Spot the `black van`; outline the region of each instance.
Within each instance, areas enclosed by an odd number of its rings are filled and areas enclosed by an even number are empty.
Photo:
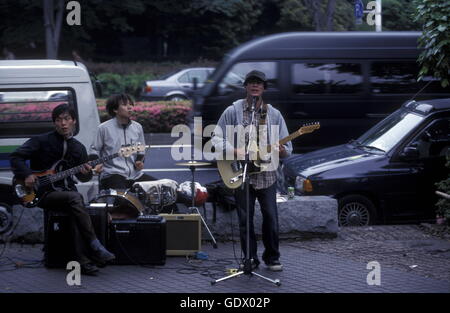
[[[193,116],[202,116],[202,127],[216,123],[224,109],[238,99],[245,96],[245,91],[242,85],[244,75],[251,70],[256,69],[264,71],[269,81],[268,88],[265,93],[265,100],[279,109],[285,118],[290,134],[306,123],[319,121],[321,125],[320,130],[293,140],[294,152],[310,151],[323,147],[344,143],[364,132],[398,108],[401,103],[414,97],[418,99],[450,97],[450,90],[442,88],[438,81],[430,81],[431,77],[421,82],[416,81],[419,66],[416,61],[419,54],[417,43],[420,32],[384,32],[380,33],[364,32],[295,32],[272,35],[253,40],[236,48],[226,55],[221,63],[202,88],[195,93]],[[425,86],[427,87],[417,96],[415,95]]]

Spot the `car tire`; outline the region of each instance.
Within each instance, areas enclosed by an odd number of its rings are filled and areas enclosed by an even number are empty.
[[[173,95],[169,97],[168,96],[168,101],[183,101],[188,99],[184,96],[180,95]]]
[[[0,234],[3,234],[7,232],[11,229],[13,222],[13,220],[12,207],[5,203],[0,203]]]
[[[364,196],[360,195],[348,195],[339,199],[338,202],[339,207],[338,212],[338,218],[339,226],[365,226],[374,224],[376,220],[376,208],[373,202],[368,198]]]

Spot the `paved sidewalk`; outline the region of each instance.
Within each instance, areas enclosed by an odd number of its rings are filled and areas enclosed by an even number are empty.
[[[227,268],[237,268],[235,257],[240,258],[239,243],[219,243],[218,249],[213,249],[209,242],[203,242],[202,250],[208,254],[209,260],[198,260],[181,257],[168,257],[165,266],[143,266],[119,265],[106,267],[95,277],[81,276],[81,286],[68,286],[66,282],[67,271],[63,269],[47,269],[39,262],[43,259],[42,245],[0,245],[0,254],[5,246],[5,251],[0,259],[0,293],[51,293],[55,292],[72,293],[263,293],[400,293],[450,293],[450,241],[429,235],[419,226],[405,225],[403,226],[378,226],[359,228],[342,228],[337,239],[315,239],[311,240],[287,239],[282,240],[281,245],[282,262],[284,266],[284,272],[274,273],[261,266],[257,273],[281,281],[281,286],[277,286],[256,276],[244,275],[211,285],[211,281],[224,276]],[[380,285],[368,285],[367,278],[372,269],[366,269],[369,261],[377,261],[380,265]],[[262,252],[261,244],[258,251]]]

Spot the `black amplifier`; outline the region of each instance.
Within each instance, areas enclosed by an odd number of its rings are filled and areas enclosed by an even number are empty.
[[[136,219],[120,220],[113,220],[110,225],[110,231],[108,245],[108,250],[116,255],[115,264],[142,265],[147,264],[160,265],[164,265],[166,260],[166,220],[160,216],[154,215],[148,215],[146,216],[141,216]]]
[[[44,212],[44,261],[46,267],[66,267],[68,262],[75,260],[74,255],[74,249],[73,232],[80,236],[76,228],[71,230],[71,218],[67,212],[63,210],[45,209]],[[107,241],[107,212],[105,204],[91,204],[86,207],[91,219],[97,237],[102,244],[105,245]]]

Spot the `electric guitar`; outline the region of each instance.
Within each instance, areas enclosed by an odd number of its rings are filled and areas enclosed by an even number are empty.
[[[244,164],[241,160],[218,160],[217,165],[220,175],[225,184],[228,188],[233,189],[237,188],[242,185]],[[304,134],[310,133],[320,128],[320,124],[319,122],[311,124],[302,126],[295,132],[282,139],[278,143],[278,145],[283,145],[292,140]],[[253,175],[261,172],[265,170],[270,165],[262,162],[258,156],[258,159],[254,161],[248,173],[249,175]],[[250,144],[250,150],[257,153],[259,157],[259,151],[257,150],[256,143]],[[267,149],[263,149],[270,153],[273,146],[278,146],[276,145],[272,145],[267,147]]]
[[[21,201],[25,207],[35,207],[46,194],[57,189],[54,185],[54,183],[62,180],[68,177],[78,173],[83,169],[84,164],[69,169],[65,169],[65,160],[60,160],[50,169],[45,171],[32,173],[37,177],[33,188],[26,187],[25,184],[24,179],[20,179],[14,176],[12,184],[15,194]],[[93,167],[120,156],[127,157],[139,152],[143,152],[150,147],[139,143],[134,145],[124,145],[117,153],[94,160],[86,162]]]

